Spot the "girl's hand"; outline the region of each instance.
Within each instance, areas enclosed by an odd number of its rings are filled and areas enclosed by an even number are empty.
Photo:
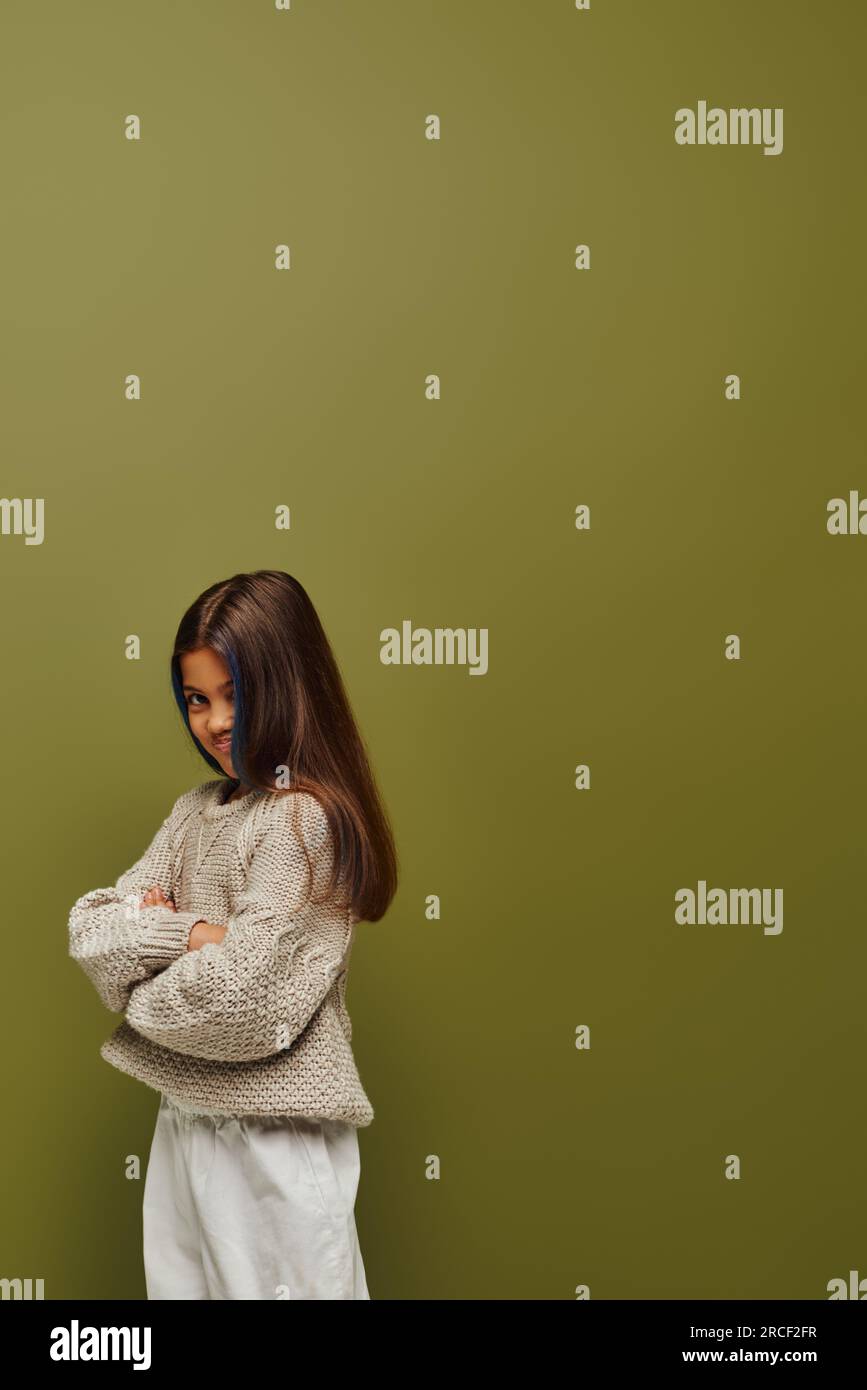
[[[142,899],[140,906],[145,907],[154,906],[158,907],[163,906],[167,907],[173,911],[177,911],[173,898],[165,895],[159,886],[155,886],[146,892]]]
[[[205,944],[221,942],[228,929],[226,926],[213,924],[206,921],[199,921],[192,927],[189,937],[187,949],[192,950],[199,949]]]

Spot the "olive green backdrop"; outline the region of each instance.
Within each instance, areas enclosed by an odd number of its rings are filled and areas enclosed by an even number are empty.
[[[5,955],[2,981],[4,1115],[1,1276],[44,1278],[46,1298],[142,1299],[141,1196],[158,1095],[103,1063],[97,1048],[117,1023],[67,954],[67,913],[80,893],[114,881],[143,850],[179,793],[213,774],[190,745],[169,691],[167,655],[181,612],[206,585],[240,570],[282,567],[308,588],[334,645],[396,829],[402,883],[386,920],[359,926],[348,990],[356,1058],[377,1119],[364,1131],[357,1221],[373,1299],[573,1299],[580,1284],[595,1298],[826,1298],[829,1279],[866,1270],[863,775],[867,537],[827,534],[827,500],[867,486],[864,452],[864,6],[791,0],[596,0],[582,13],[568,0],[332,2],[106,3],[7,7],[0,22],[0,141],[3,153],[2,495],[45,499],[43,544],[2,534]],[[698,104],[784,108],[784,152],[675,144],[674,112]],[[408,619],[420,627],[488,628],[489,670],[381,665],[379,633]],[[702,878],[711,886],[784,888],[785,927],[675,925],[674,892]],[[127,374],[141,375],[141,401],[123,398]],[[142,1181],[125,1178],[126,1155],[142,1157]],[[741,376],[741,400],[724,398],[727,374]],[[591,246],[591,269],[575,270],[577,244]],[[741,660],[724,659],[728,633],[742,640]],[[141,636],[142,660],[125,658],[127,635]],[[441,376],[441,400],[425,399],[428,374]],[[140,141],[123,136],[128,114],[142,120]],[[280,243],[291,247],[291,270],[273,265]],[[441,895],[441,920],[426,919],[429,894]],[[428,115],[440,116],[441,139],[424,138]]]

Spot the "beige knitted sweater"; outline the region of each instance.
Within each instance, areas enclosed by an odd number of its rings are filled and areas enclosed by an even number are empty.
[[[375,1114],[360,1082],[351,1047],[352,1028],[345,1000],[347,968],[358,919],[331,904],[305,904],[310,877],[302,837],[313,867],[313,893],[321,895],[333,854],[333,842],[323,810],[312,794],[250,794],[229,803],[223,800],[231,784],[217,778],[181,795],[143,856],[110,888],[97,888],[77,900],[69,916],[69,952],[91,979],[105,1005],[126,1018],[99,1050],[106,1061],[190,1109],[221,1115],[269,1114],[343,1120],[356,1127],[369,1126]],[[229,928],[222,941],[187,950],[191,926],[202,919]],[[157,885],[178,907],[139,907],[142,894]]]

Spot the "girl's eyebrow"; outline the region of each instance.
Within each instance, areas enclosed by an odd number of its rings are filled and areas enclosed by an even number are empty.
[[[197,693],[205,693],[198,688],[192,685],[185,684],[181,687],[185,691],[194,691]],[[218,688],[222,690],[233,684],[232,680],[227,680]]]

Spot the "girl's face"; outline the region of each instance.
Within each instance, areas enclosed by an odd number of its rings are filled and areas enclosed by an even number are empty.
[[[231,675],[223,659],[210,647],[180,656],[181,677],[191,730],[207,750],[218,760],[225,771],[233,778],[237,776],[231,762],[230,738],[234,720],[234,702]]]

